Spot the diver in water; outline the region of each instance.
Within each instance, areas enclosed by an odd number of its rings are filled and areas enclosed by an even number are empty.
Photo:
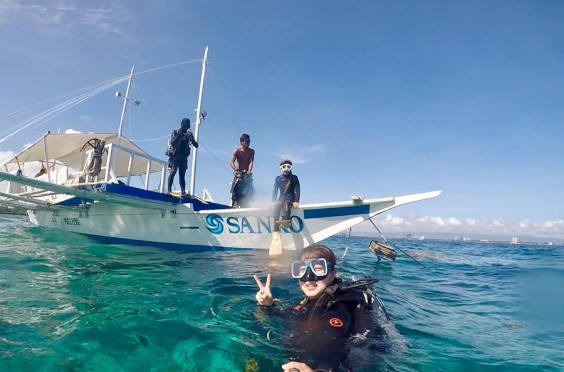
[[[292,353],[290,361],[282,366],[284,372],[330,371],[349,370],[352,366],[348,358],[350,336],[359,334],[365,337],[375,336],[382,331],[372,315],[373,303],[376,299],[383,312],[387,316],[382,304],[370,289],[369,285],[377,280],[366,280],[347,283],[336,277],[336,259],[334,253],[325,245],[315,244],[305,248],[301,253],[300,259],[292,264],[292,277],[297,279],[300,288],[306,297],[295,307],[276,311],[280,314],[291,314],[295,324],[295,333],[290,336]],[[271,275],[268,274],[264,285],[256,274],[254,278],[259,288],[256,297],[258,304],[269,309],[273,306],[274,300],[270,289]]]

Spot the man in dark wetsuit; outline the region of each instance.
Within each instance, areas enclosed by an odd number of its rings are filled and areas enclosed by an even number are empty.
[[[372,315],[372,303],[375,298],[371,291],[363,290],[358,287],[347,285],[336,277],[336,259],[334,253],[326,246],[315,244],[303,249],[300,259],[292,264],[292,276],[298,279],[299,286],[306,296],[299,305],[291,309],[282,310],[278,313],[292,314],[296,326],[291,338],[293,354],[290,362],[281,366],[285,372],[337,371],[352,367],[347,359],[348,351],[347,341],[352,335],[359,334],[367,335],[378,328]],[[268,273],[265,285],[255,274],[254,278],[259,288],[255,298],[262,307],[270,308],[273,304],[273,298],[270,288],[271,275]]]
[[[255,150],[250,147],[250,136],[244,132],[240,138],[240,142],[241,146],[235,149],[230,160],[230,165],[234,172],[234,176],[231,189],[232,199],[232,206],[237,207],[246,207],[250,206],[251,201],[254,190],[252,176],[252,171],[254,163]]]
[[[274,232],[280,232],[280,224],[287,228],[291,222],[290,220],[291,208],[296,208],[299,206],[300,192],[300,185],[298,177],[292,173],[292,162],[289,160],[283,160],[279,167],[282,172],[282,174],[276,177],[273,187],[272,198],[274,205],[273,218],[274,216]],[[284,216],[281,222],[280,220],[280,213],[283,208],[284,212]]]
[[[190,121],[187,117],[181,120],[181,128],[173,131],[171,135],[169,143],[170,149],[168,150],[170,170],[170,174],[168,178],[168,191],[170,194],[176,173],[179,172],[179,181],[182,195],[186,195],[185,176],[188,165],[188,157],[190,154],[190,145],[193,145],[196,149],[199,146],[190,130]]]

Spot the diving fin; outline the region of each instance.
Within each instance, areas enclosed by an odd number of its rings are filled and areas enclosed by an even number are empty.
[[[273,231],[272,233],[272,237],[269,250],[269,254],[270,256],[274,256],[281,255],[282,253],[281,235],[280,231]]]

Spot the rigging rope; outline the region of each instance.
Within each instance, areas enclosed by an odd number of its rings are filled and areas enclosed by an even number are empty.
[[[67,110],[111,87],[125,80],[115,80],[108,83],[81,94],[81,95],[74,97],[54,107],[40,113],[34,116],[30,119],[8,130],[9,134],[0,139],[0,143],[2,143],[13,136],[35,124],[46,121],[55,117]]]
[[[149,139],[134,139],[128,138],[130,141],[135,142],[151,142],[161,140],[169,137],[171,135],[165,135],[160,137]]]
[[[129,79],[129,75],[125,75],[120,77],[108,80],[75,90],[50,99],[45,100],[27,107],[15,111],[4,116],[0,116],[0,120],[11,117],[40,105],[67,97],[82,92],[83,93],[32,117],[32,118],[4,132],[10,133],[0,140],[1,143],[16,134],[33,125],[50,119],[69,109],[109,88]],[[201,62],[201,59],[195,59],[171,64],[154,68],[136,73],[133,76],[141,75],[163,69],[190,63]]]
[[[78,93],[84,91],[89,91],[94,89],[99,86],[104,86],[113,82],[117,82],[118,83],[128,79],[128,75],[121,77],[94,84],[87,87],[81,88],[49,99],[39,102],[27,107],[23,108],[11,113],[4,116],[0,116],[0,120],[13,116],[30,109],[43,104],[61,99]],[[116,85],[113,84],[109,86]]]
[[[350,239],[352,230],[352,228],[349,228],[349,231],[345,248],[345,250],[341,258],[341,260],[344,260],[345,257],[348,252]]]

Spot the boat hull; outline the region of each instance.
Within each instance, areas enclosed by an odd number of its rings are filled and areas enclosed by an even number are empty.
[[[140,208],[103,202],[97,202],[85,206],[66,209],[38,208],[27,212],[32,223],[38,226],[82,234],[110,243],[159,246],[165,248],[190,251],[255,249],[269,249],[274,225],[271,208],[250,208],[194,211],[189,205],[180,204],[173,210],[161,210]],[[356,203],[352,201],[305,206],[293,210],[290,227],[281,227],[281,235],[282,245],[285,250],[296,250],[334,235],[386,210],[396,206],[395,198],[386,198],[370,202]]]
[[[73,186],[52,183],[45,180],[27,177],[20,174],[0,173],[0,180],[5,181],[5,192],[0,192],[0,203],[8,206],[25,208],[32,223],[39,226],[87,235],[107,242],[140,245],[149,245],[189,251],[255,249],[270,249],[274,227],[273,210],[270,205],[260,208],[234,208],[192,196],[177,197],[160,192],[135,187],[122,182],[89,183]],[[281,245],[284,250],[297,250],[337,234],[383,212],[402,205],[439,196],[440,190],[425,193],[366,200],[358,195],[347,201],[313,204],[301,204],[299,208],[292,209],[289,227],[281,227]],[[13,192],[23,188],[25,192]]]

